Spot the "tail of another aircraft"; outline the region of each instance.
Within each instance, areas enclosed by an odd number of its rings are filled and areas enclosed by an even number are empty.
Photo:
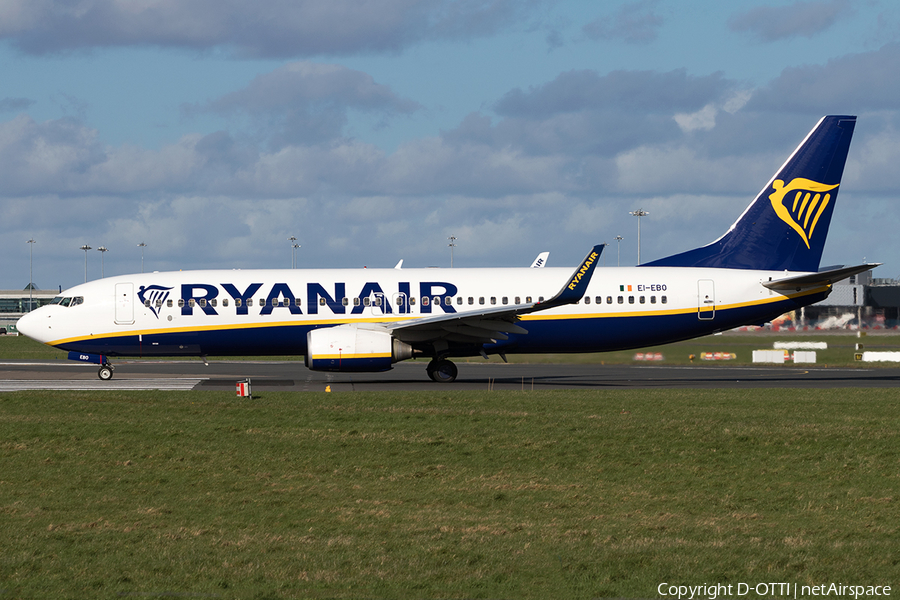
[[[801,271],[814,272],[818,270],[856,120],[856,116],[827,116],[822,118],[745,211],[723,236],[706,246],[647,263],[642,266],[669,266]]]

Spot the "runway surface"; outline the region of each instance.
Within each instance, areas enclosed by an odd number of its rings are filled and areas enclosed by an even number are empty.
[[[628,365],[458,363],[459,373],[457,381],[451,384],[432,383],[425,373],[426,361],[398,363],[392,371],[381,373],[324,373],[308,371],[301,362],[217,361],[205,365],[198,361],[115,361],[115,375],[111,381],[99,381],[96,366],[64,361],[29,362],[25,361],[0,361],[0,392],[32,389],[53,390],[155,389],[172,390],[220,390],[234,393],[236,381],[251,379],[254,394],[264,391],[325,391],[328,386],[332,392],[351,391],[519,390],[660,388],[710,389],[771,388],[900,387],[900,368],[803,368],[791,366],[761,366],[757,367]]]

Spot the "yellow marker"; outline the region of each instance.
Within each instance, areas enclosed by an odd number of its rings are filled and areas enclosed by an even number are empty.
[[[329,392],[330,394],[331,390],[330,385],[327,385],[325,391],[325,392]]]

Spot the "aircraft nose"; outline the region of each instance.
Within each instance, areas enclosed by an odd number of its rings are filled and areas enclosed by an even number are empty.
[[[41,308],[35,310],[26,314],[17,321],[16,326],[19,332],[24,335],[39,342],[46,343],[49,338],[49,321],[48,323],[49,314]]]

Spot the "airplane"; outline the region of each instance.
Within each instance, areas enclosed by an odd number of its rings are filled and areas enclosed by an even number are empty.
[[[69,352],[69,359],[101,365],[97,374],[105,381],[113,377],[112,357],[303,355],[310,370],[341,372],[373,372],[389,370],[396,361],[427,357],[426,374],[436,382],[454,382],[459,371],[450,358],[531,353],[579,353],[630,349],[690,339],[746,325],[761,325],[780,315],[827,298],[834,282],[879,266],[875,263],[818,270],[857,117],[830,115],[821,119],[724,235],[706,245],[636,266],[595,269],[605,244],[595,245],[575,269],[545,267],[546,255],[524,268],[405,268],[367,269],[213,270],[162,272],[112,277],[75,286],[17,321],[19,331],[38,341]]]

